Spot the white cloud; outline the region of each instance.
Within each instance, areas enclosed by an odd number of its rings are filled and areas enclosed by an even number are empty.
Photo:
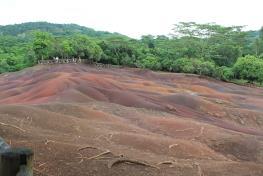
[[[168,34],[171,30],[173,24],[182,21],[195,21],[200,23],[215,22],[224,25],[248,25],[248,29],[259,29],[263,24],[263,14],[261,10],[263,3],[259,0],[185,0],[126,0],[0,0],[0,23],[1,25],[33,21],[46,21],[58,23],[75,23],[100,30],[104,30],[114,32],[119,32],[134,37],[138,37],[144,34]]]

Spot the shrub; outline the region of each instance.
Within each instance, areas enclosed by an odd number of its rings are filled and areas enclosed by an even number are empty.
[[[145,59],[140,60],[138,65],[140,66],[138,67],[145,68],[146,68],[154,70],[159,70],[161,69],[161,65],[158,59],[155,57],[151,55],[149,55],[144,58]]]
[[[209,61],[205,61],[202,59],[196,59],[180,58],[182,59],[177,59],[177,60],[173,62],[172,66],[172,70],[176,72],[193,73],[201,75],[212,76],[214,75],[215,69],[215,65],[213,62]]]
[[[215,72],[215,64],[213,62],[207,61],[201,61],[199,65],[200,69],[200,73],[198,74],[208,76],[213,76]]]
[[[195,72],[195,68],[192,60],[187,58],[180,58],[173,62],[172,67],[172,71],[178,72],[189,73],[193,73]]]
[[[216,76],[215,74],[216,78],[217,78],[224,81],[228,81],[234,79],[234,74],[232,70],[232,68],[227,67],[223,66],[222,67],[218,67],[215,72]]]
[[[173,60],[169,59],[163,59],[161,62],[161,66],[164,71],[172,71],[172,68]]]
[[[234,74],[236,78],[241,79],[245,79],[249,81],[250,82],[258,81],[259,82],[263,82],[262,78],[263,76],[263,60],[258,58],[257,57],[248,55],[244,57],[238,58],[237,62],[234,64],[233,69]]]

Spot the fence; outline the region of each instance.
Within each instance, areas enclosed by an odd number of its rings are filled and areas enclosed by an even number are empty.
[[[92,63],[91,66],[94,66],[98,68],[123,68],[123,66],[117,65],[106,64],[98,63]]]
[[[45,60],[40,60],[39,59],[38,64],[63,64],[74,63],[78,64],[76,63],[84,63],[91,64],[92,62],[91,60],[85,59],[73,58],[71,59],[61,59]]]
[[[0,176],[33,176],[33,153],[31,149],[25,148],[12,148],[6,143],[4,141],[1,137],[0,139]]]
[[[63,64],[76,63],[74,64],[81,63],[88,64],[88,65],[97,67],[98,68],[123,68],[123,66],[117,65],[106,64],[94,62],[88,59],[76,59],[72,58],[74,59],[59,59],[55,60],[57,59],[51,60],[40,60],[39,59],[38,64],[44,65],[53,64]]]

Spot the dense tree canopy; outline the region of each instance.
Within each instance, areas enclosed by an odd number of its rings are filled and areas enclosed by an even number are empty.
[[[37,31],[36,33],[35,31],[35,35],[33,43],[33,49],[37,58],[37,59],[41,59],[43,60],[44,58],[48,59],[52,54],[53,47],[54,43],[54,37],[49,33],[45,32],[41,32]]]
[[[92,29],[72,24],[53,24],[42,22],[36,23],[27,23],[16,25],[0,26],[0,73],[19,70],[37,63],[37,60],[44,59],[51,59],[54,57],[66,58],[79,57],[83,59],[88,59],[97,62],[156,70],[189,73],[210,76],[226,81],[237,79],[243,79],[252,82],[263,83],[263,27],[258,31],[244,31],[242,26],[236,26],[226,27],[215,24],[199,24],[192,22],[183,22],[175,25],[171,36],[166,36],[162,35],[158,36],[147,35],[143,36],[139,40],[130,38],[121,34],[96,31]]]

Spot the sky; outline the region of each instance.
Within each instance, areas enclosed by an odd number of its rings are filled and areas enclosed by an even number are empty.
[[[262,10],[263,4],[263,0],[0,0],[0,25],[4,25],[27,22],[44,21],[55,23],[73,23],[103,31],[116,32],[138,39],[141,35],[166,35],[172,32],[173,24],[180,22],[189,22],[193,21],[199,23],[209,23],[214,22],[225,26],[240,25],[246,25],[248,30],[258,30],[263,24],[263,15]]]

